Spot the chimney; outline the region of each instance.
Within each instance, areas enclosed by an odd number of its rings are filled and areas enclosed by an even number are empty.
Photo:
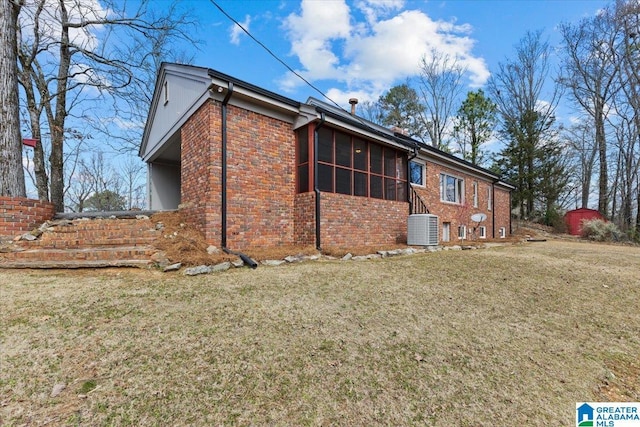
[[[351,115],[355,115],[356,111],[356,106],[358,103],[358,99],[356,98],[351,98],[349,99],[349,103],[351,106]]]

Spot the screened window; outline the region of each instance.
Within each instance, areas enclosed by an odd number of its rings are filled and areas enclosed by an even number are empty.
[[[297,146],[297,191],[301,193],[309,191],[309,149],[308,128],[304,127],[297,132],[298,141]]]
[[[440,197],[441,201],[459,204],[463,204],[464,186],[464,180],[456,177],[445,174],[440,174]]]
[[[408,178],[407,163],[407,157],[405,153],[354,137],[350,135],[324,126],[318,133],[318,187],[320,191],[390,200],[407,201],[407,182]],[[305,137],[301,131],[298,136],[298,192],[309,191],[309,167],[308,137],[306,143],[306,152],[304,151]],[[306,180],[301,174],[307,174]]]

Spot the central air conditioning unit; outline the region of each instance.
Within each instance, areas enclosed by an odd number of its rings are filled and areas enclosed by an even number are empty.
[[[430,214],[413,214],[408,216],[408,225],[407,244],[414,246],[435,246],[439,244],[438,221],[438,216]]]

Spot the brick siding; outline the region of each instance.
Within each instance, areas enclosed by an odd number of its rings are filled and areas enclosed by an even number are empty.
[[[55,211],[54,205],[48,202],[18,197],[0,197],[0,237],[13,237],[35,228],[44,222],[53,218]]]
[[[486,238],[499,238],[499,227],[504,226],[509,235],[509,192],[494,187],[492,205],[492,209],[488,210],[488,193],[491,188],[492,182],[472,175],[463,173],[457,170],[426,160],[426,174],[425,187],[413,185],[416,191],[424,201],[431,214],[439,216],[439,227],[440,231],[444,222],[450,222],[450,241],[456,241],[458,227],[463,224],[469,230],[477,226],[486,226]],[[440,200],[440,176],[441,172],[464,180],[464,204],[447,203]],[[487,216],[486,220],[479,224],[471,221],[470,216],[476,213],[483,213]],[[478,182],[478,207],[473,206],[473,182]],[[495,217],[495,236],[493,235],[494,225],[494,215]],[[443,239],[441,234],[438,239]]]
[[[291,124],[241,108],[229,105],[227,112],[227,245],[232,249],[242,250],[254,247],[266,247],[290,244],[315,245],[315,193],[295,194],[295,134]],[[187,221],[203,232],[207,241],[216,246],[221,246],[221,102],[211,101],[204,104],[187,122],[181,130],[182,146],[181,211]],[[469,228],[478,225],[469,220],[472,214],[481,212],[487,214],[487,220],[482,223],[486,228],[487,238],[493,238],[495,214],[495,237],[499,237],[499,227],[505,227],[509,234],[509,192],[494,188],[492,204],[493,212],[487,209],[487,195],[492,182],[427,160],[425,187],[414,187],[432,213],[439,216],[440,226],[445,222],[451,222],[451,241],[457,240],[457,227],[464,224]],[[326,193],[321,194],[321,246],[382,245],[406,242],[408,211],[408,203]],[[441,172],[465,179],[465,205],[440,202],[439,183]],[[473,181],[478,181],[478,208],[473,207]]]
[[[227,244],[230,248],[240,250],[252,247],[275,246],[294,243],[295,137],[291,124],[240,108],[229,105],[227,112]],[[203,232],[208,242],[217,246],[221,245],[221,106],[219,102],[211,101],[198,110],[181,129],[182,155],[181,210],[186,220]]]
[[[398,243],[406,243],[407,237],[407,223],[409,210],[408,203],[329,193],[321,193],[321,243],[322,247],[335,246],[340,247],[386,245]]]

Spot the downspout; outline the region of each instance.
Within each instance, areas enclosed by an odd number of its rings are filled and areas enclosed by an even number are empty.
[[[253,269],[257,268],[258,265],[255,261],[245,254],[233,251],[227,248],[227,105],[233,93],[234,87],[233,82],[228,82],[228,90],[221,104],[221,150],[222,152],[221,159],[221,239],[222,249],[225,253],[235,255],[241,258],[244,263]]]
[[[509,220],[509,234],[511,235],[513,231],[512,230],[512,216],[511,212],[512,208],[512,191],[509,191],[509,216],[508,214]]]
[[[495,207],[496,207],[495,200],[495,183],[498,181],[492,181],[491,188],[491,200],[492,220],[492,238],[495,239],[495,228],[496,230],[495,221],[496,216],[495,212],[496,210]]]
[[[321,210],[320,205],[321,193],[318,186],[318,163],[319,139],[319,130],[325,123],[326,118],[324,112],[320,112],[320,122],[315,126],[314,133],[314,145],[313,149],[314,163],[314,182],[315,204],[315,228],[316,248],[319,252],[321,249],[321,228],[320,224],[321,216]]]
[[[408,175],[407,184],[407,197],[409,204],[409,215],[411,215],[413,208],[411,200],[411,172],[410,165],[411,161],[417,157],[418,153],[417,146],[413,144],[413,154],[408,158],[407,165],[407,171]]]

